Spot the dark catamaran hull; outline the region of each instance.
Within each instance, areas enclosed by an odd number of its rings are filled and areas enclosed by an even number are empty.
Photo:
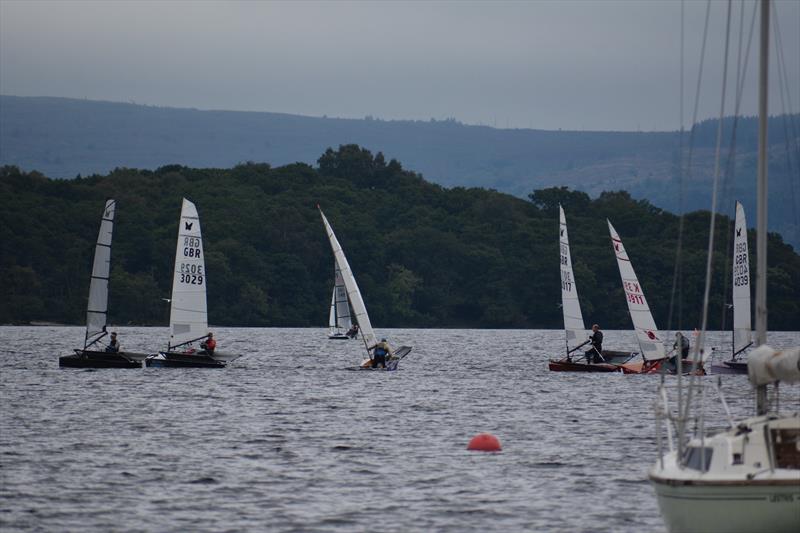
[[[210,356],[205,354],[189,354],[166,352],[162,352],[146,359],[145,363],[147,367],[158,368],[225,368],[226,364],[222,361],[216,360]]]
[[[748,374],[748,366],[746,361],[742,361],[726,360],[728,361],[723,361],[719,364],[713,362],[711,369],[711,374]]]
[[[568,372],[622,372],[620,365],[628,362],[638,354],[633,352],[607,350],[602,352],[606,362],[598,363],[587,363],[584,356],[578,356],[570,360],[565,359],[557,360],[549,360],[549,370],[553,371]]]
[[[345,334],[332,334],[328,336],[329,339],[334,340],[348,340],[351,338]]]
[[[65,368],[142,368],[141,357],[139,360],[124,353],[114,353],[84,350],[75,350],[75,354],[59,357],[59,366]]]
[[[570,361],[564,359],[559,361],[551,360],[549,362],[549,371],[568,372],[621,372],[621,368],[617,365],[606,363],[588,363],[584,362]]]

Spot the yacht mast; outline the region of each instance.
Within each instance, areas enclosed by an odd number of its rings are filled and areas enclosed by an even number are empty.
[[[767,93],[768,87],[769,18],[770,14],[770,7],[769,0],[761,0],[760,19],[759,82],[759,100],[758,104],[759,120],[758,148],[757,185],[757,238],[756,247],[757,251],[755,320],[756,324],[756,344],[760,346],[766,344],[767,321],[766,294],[767,250],[767,164],[768,149],[767,144],[768,97]],[[757,414],[766,414],[767,408],[766,385],[759,385],[757,389]]]

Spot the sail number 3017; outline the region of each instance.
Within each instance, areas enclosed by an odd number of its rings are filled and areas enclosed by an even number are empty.
[[[203,266],[201,265],[181,263],[180,268],[180,283],[195,285],[202,285],[204,280],[203,271]]]

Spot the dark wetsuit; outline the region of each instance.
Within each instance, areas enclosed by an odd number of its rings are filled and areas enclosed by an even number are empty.
[[[588,362],[592,362],[596,363],[605,362],[601,356],[602,352],[603,332],[599,330],[595,332],[590,336],[591,346],[594,347],[586,352],[585,353]]]
[[[117,340],[115,339],[111,339],[105,350],[105,352],[110,353],[118,353],[119,351],[119,344]]]
[[[376,346],[374,350],[373,355],[372,368],[377,368],[379,364],[382,368],[386,368],[386,356],[388,355],[388,351],[381,343]]]

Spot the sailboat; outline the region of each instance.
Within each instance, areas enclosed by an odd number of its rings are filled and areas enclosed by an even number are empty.
[[[345,287],[340,268],[335,263],[335,281],[331,298],[331,303],[329,317],[329,339],[347,340],[351,338],[349,334],[353,325],[351,319],[346,287]]]
[[[360,368],[372,368],[373,354],[378,342],[370,321],[365,304],[356,281],[342,248],[337,239],[330,224],[319,206],[318,207],[335,259],[340,271],[347,295],[353,310],[355,322],[359,325],[367,356],[361,363]],[[408,346],[400,346],[386,362],[385,370],[396,370],[399,363],[413,349]]]
[[[666,357],[664,345],[660,338],[659,333],[643,291],[641,284],[638,280],[630,260],[619,235],[611,223],[607,220],[608,226],[629,311],[633,324],[643,361],[636,363],[630,363],[622,366],[624,373],[648,373],[657,369]]]
[[[182,204],[173,276],[170,316],[170,338],[167,350],[155,354],[146,358],[146,367],[199,367],[220,368],[240,356],[206,349],[204,344],[209,337],[207,317],[207,303],[206,292],[207,282],[200,222],[195,204],[184,198]]]
[[[660,392],[663,404],[657,411],[658,428],[666,417],[669,451],[662,453],[662,437],[658,430],[659,460],[649,471],[649,479],[655,490],[661,513],[670,532],[714,532],[737,533],[760,531],[795,533],[800,525],[800,415],[795,404],[793,413],[777,413],[778,383],[800,383],[800,347],[779,351],[766,345],[767,319],[766,297],[767,256],[767,83],[770,0],[761,0],[760,11],[759,122],[759,137],[757,189],[756,341],[758,345],[748,356],[748,378],[756,393],[756,415],[737,422],[731,419],[727,430],[710,436],[704,435],[704,416],[699,417],[699,433],[686,442],[693,382],[689,385],[685,412],[680,409],[677,418],[673,416],[667,402],[663,383]],[[776,401],[771,406],[767,393],[768,385],[774,385]],[[678,439],[672,439],[671,422],[678,423]]]
[[[147,354],[118,351],[112,351],[108,346],[103,348],[103,339],[108,335],[107,326],[108,294],[111,248],[116,204],[114,199],[108,199],[105,204],[95,248],[87,308],[86,330],[83,349],[75,349],[75,354],[59,357],[59,367],[90,368],[141,368],[141,362]]]
[[[585,355],[581,353],[573,360],[572,354],[588,344],[587,333],[585,328],[572,267],[566,220],[563,208],[559,204],[559,232],[562,308],[565,332],[566,354],[562,360],[549,360],[549,371],[603,372],[622,372],[619,364],[627,362],[638,354],[635,353],[604,350],[601,355],[605,361],[597,363],[588,361]]]
[[[749,267],[749,257],[746,220],[744,209],[741,203],[736,202],[736,213],[735,217],[732,280],[733,329],[732,336],[732,355],[731,359],[712,364],[712,373],[727,374],[747,374],[747,361],[736,359],[740,355],[752,345],[751,318],[750,287],[751,278]]]

